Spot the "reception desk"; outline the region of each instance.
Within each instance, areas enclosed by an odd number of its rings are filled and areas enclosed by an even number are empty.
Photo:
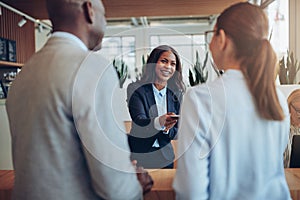
[[[292,199],[295,200],[300,200],[300,168],[287,168],[286,170],[285,168],[285,173],[286,179],[288,184]]]
[[[152,190],[144,196],[144,200],[174,200],[175,198],[175,194],[172,187],[172,184],[175,173],[175,169],[159,169],[161,170],[157,170],[149,171],[149,172],[152,177],[154,181],[154,184]],[[300,200],[300,168],[287,168],[286,170],[285,168],[285,173],[290,192],[293,200]]]
[[[175,194],[172,188],[172,184],[175,173],[175,169],[162,169],[158,170],[148,170],[153,179],[154,183],[152,190],[144,196],[144,200],[171,200],[175,199]],[[0,200],[10,200],[12,191],[14,178],[14,174],[13,170],[0,170]],[[288,168],[290,169],[285,169],[285,173],[290,192],[293,200],[300,200],[300,168]]]

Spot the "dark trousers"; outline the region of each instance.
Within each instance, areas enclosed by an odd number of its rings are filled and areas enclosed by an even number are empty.
[[[132,152],[131,156],[131,160],[137,160],[137,166],[141,166],[147,169],[171,169],[175,166],[174,165],[172,158],[170,159],[166,159],[164,155],[162,153],[160,149],[161,148],[152,147],[148,153],[136,153]]]

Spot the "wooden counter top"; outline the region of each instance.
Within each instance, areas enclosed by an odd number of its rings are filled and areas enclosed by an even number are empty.
[[[0,200],[11,200],[12,190],[14,182],[14,171],[12,170],[0,170]]]
[[[173,190],[172,185],[173,180],[176,170],[174,169],[161,169],[159,170],[148,170],[154,181],[154,184],[152,190],[144,196],[144,200],[171,200],[175,199],[175,194]],[[14,178],[14,170],[0,170],[0,200],[10,200],[13,186]],[[293,200],[300,200],[300,168],[285,168],[285,173],[287,181],[291,194]]]
[[[175,194],[173,190],[172,185],[173,180],[176,170],[174,169],[159,169],[161,170],[157,170],[149,171],[149,172],[152,177],[154,181],[154,184],[152,190],[144,196],[144,200],[174,200],[175,198]],[[293,200],[300,200],[300,168],[285,168],[285,173],[288,185],[290,190],[291,196]]]
[[[300,200],[300,168],[286,168],[285,170],[285,174],[286,178],[289,188],[291,195],[293,200]]]
[[[153,180],[154,180],[154,184],[151,191],[144,196],[144,200],[158,200],[156,199],[165,200],[170,200],[175,199],[175,193],[172,188],[172,182],[176,171],[174,170],[176,169],[160,169],[158,170],[148,170],[150,175],[151,175]]]

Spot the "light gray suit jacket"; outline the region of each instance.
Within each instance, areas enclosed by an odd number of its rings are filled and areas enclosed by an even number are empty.
[[[125,133],[121,131],[122,121],[112,113],[114,103],[113,92],[118,86],[118,81],[114,70],[104,58],[98,53],[85,51],[70,39],[57,37],[51,37],[43,48],[29,60],[15,80],[10,90],[6,105],[9,119],[12,139],[13,161],[15,172],[15,184],[13,194],[13,199],[32,200],[36,199],[71,200],[112,199],[137,199],[142,198],[142,190],[136,176],[135,171],[129,159],[130,153]]]

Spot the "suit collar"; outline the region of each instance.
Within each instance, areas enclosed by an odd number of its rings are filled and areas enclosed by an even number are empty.
[[[154,105],[155,103],[156,105],[155,98],[153,92],[152,84],[148,84],[146,85],[145,86],[145,94],[147,98],[148,96],[147,100],[150,106]]]
[[[145,86],[144,84],[145,93],[149,106],[152,106],[156,104],[155,99],[153,92],[152,84],[146,84]],[[167,108],[167,112],[173,112],[175,111],[174,104],[173,93],[170,89],[166,88]],[[156,116],[158,116],[158,113],[156,105],[155,108],[156,106],[155,113],[156,111]]]

